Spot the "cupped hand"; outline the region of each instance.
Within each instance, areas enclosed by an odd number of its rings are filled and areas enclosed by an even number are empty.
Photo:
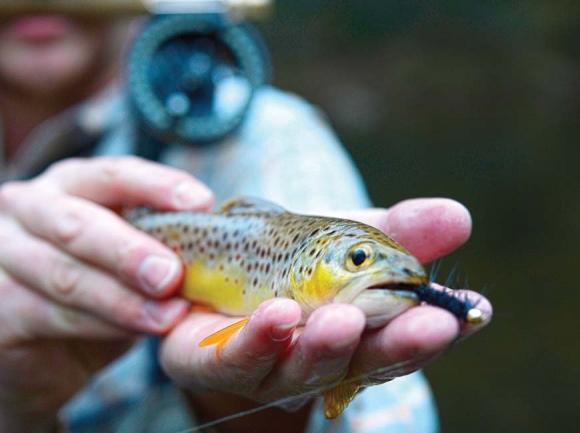
[[[211,206],[212,196],[206,187],[185,173],[132,157],[72,159],[54,165],[42,175],[30,181],[5,183],[0,193],[0,340],[0,431],[32,431],[55,414],[59,407],[84,385],[92,374],[127,350],[138,333],[164,334],[187,313],[188,303],[181,299],[167,298],[178,286],[182,276],[182,266],[177,256],[168,248],[126,223],[115,211],[128,202],[175,210],[202,210]]]
[[[207,418],[218,418],[236,410],[236,406],[225,394],[236,394],[262,404],[323,388],[327,389],[341,382],[344,377],[364,377],[363,385],[380,383],[422,367],[436,358],[460,335],[468,336],[488,323],[492,313],[490,303],[478,294],[467,292],[463,294],[474,299],[488,319],[476,326],[463,326],[450,312],[431,306],[420,306],[404,312],[381,329],[365,331],[365,318],[361,311],[351,305],[333,304],[317,309],[309,318],[304,327],[297,328],[301,313],[299,305],[289,299],[276,299],[265,302],[254,312],[246,326],[229,340],[219,354],[214,347],[197,347],[202,339],[237,320],[217,314],[194,313],[178,324],[164,340],[160,353],[162,365],[174,380],[193,394],[193,400]],[[337,214],[373,225],[392,236],[423,262],[431,261],[456,249],[466,241],[471,231],[471,219],[467,210],[457,202],[446,199],[417,199],[402,202],[389,209],[373,209]],[[306,399],[298,399],[293,402],[298,405]]]

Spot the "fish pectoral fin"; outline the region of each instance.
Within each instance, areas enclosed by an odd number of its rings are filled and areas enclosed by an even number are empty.
[[[226,327],[212,334],[205,338],[199,343],[199,347],[203,347],[213,345],[218,345],[217,351],[221,350],[228,340],[239,330],[247,323],[249,319],[245,318]]]
[[[333,419],[340,415],[346,408],[353,399],[360,388],[362,382],[358,381],[351,381],[347,382],[344,382],[324,393],[324,412],[327,419]]]

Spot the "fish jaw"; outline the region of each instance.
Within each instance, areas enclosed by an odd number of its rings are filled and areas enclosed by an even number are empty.
[[[364,278],[356,279],[344,286],[334,299],[334,303],[348,303],[357,307],[363,311],[367,320],[366,326],[371,329],[383,326],[392,319],[407,310],[420,304],[419,296],[409,286],[419,286],[427,281],[424,275],[415,275],[388,279],[377,283],[376,278],[372,274]]]
[[[387,288],[369,288],[362,291],[359,295],[355,297],[351,304],[362,310],[366,317],[366,326],[370,329],[378,328],[383,326],[395,317],[420,303],[419,299],[416,293],[406,290],[399,290]]]

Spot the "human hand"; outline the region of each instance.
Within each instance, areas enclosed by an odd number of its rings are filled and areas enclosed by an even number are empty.
[[[235,402],[224,394],[236,394],[262,404],[336,385],[345,377],[364,377],[363,385],[380,383],[422,367],[437,357],[460,335],[470,335],[486,324],[491,316],[491,304],[470,291],[467,296],[476,297],[479,307],[489,319],[480,324],[464,326],[449,312],[433,306],[420,306],[406,311],[380,329],[365,331],[365,318],[361,311],[351,305],[333,304],[319,308],[310,316],[305,326],[297,329],[301,314],[300,307],[289,299],[275,299],[261,304],[238,334],[231,338],[218,355],[214,348],[201,348],[197,345],[202,339],[237,320],[217,314],[194,313],[179,323],[163,341],[160,353],[161,362],[167,373],[179,384],[192,392],[196,408],[209,418],[219,418],[236,410]],[[454,250],[466,241],[471,231],[471,219],[467,210],[455,201],[443,199],[417,199],[403,202],[389,209],[372,209],[335,215],[362,221],[375,226],[392,236],[423,262],[431,261]]]
[[[181,262],[171,250],[123,221],[113,210],[129,202],[171,210],[204,210],[211,205],[212,195],[205,187],[186,173],[131,157],[75,159],[56,164],[45,173],[31,181],[6,183],[0,191],[0,337],[0,431],[43,431],[53,420],[58,409],[85,384],[92,374],[126,351],[138,333],[164,334],[187,313],[188,303],[180,298],[164,299],[178,287],[182,276]]]

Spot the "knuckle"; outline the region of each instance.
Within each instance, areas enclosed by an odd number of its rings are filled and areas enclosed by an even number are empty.
[[[59,177],[72,171],[76,171],[86,165],[89,159],[83,158],[74,157],[62,160],[52,164],[39,178],[50,178],[54,176]]]
[[[142,261],[149,252],[151,250],[144,244],[135,240],[131,240],[119,244],[113,251],[118,274],[123,277],[138,278],[138,269]]]
[[[62,244],[70,243],[81,236],[86,218],[84,212],[77,206],[72,206],[64,200],[57,200],[55,203],[55,208],[60,210],[55,217],[52,226],[52,234],[51,238]]]
[[[123,178],[126,172],[133,170],[145,163],[143,159],[135,156],[127,155],[129,156],[113,157],[105,157],[96,162],[102,165],[101,173],[104,181],[110,184],[116,184],[119,180]]]
[[[56,262],[53,272],[51,274],[51,285],[53,290],[58,297],[63,297],[70,298],[74,293],[78,292],[83,273],[80,265],[69,259],[62,259]]]
[[[112,297],[109,298],[105,309],[107,318],[118,325],[135,328],[136,324],[141,323],[143,319],[144,310],[143,305],[139,298],[127,288],[121,286],[117,287],[125,289],[116,294],[114,298]]]
[[[15,199],[21,196],[24,188],[25,188],[25,182],[8,182],[0,186],[0,209],[5,210],[10,208]]]

